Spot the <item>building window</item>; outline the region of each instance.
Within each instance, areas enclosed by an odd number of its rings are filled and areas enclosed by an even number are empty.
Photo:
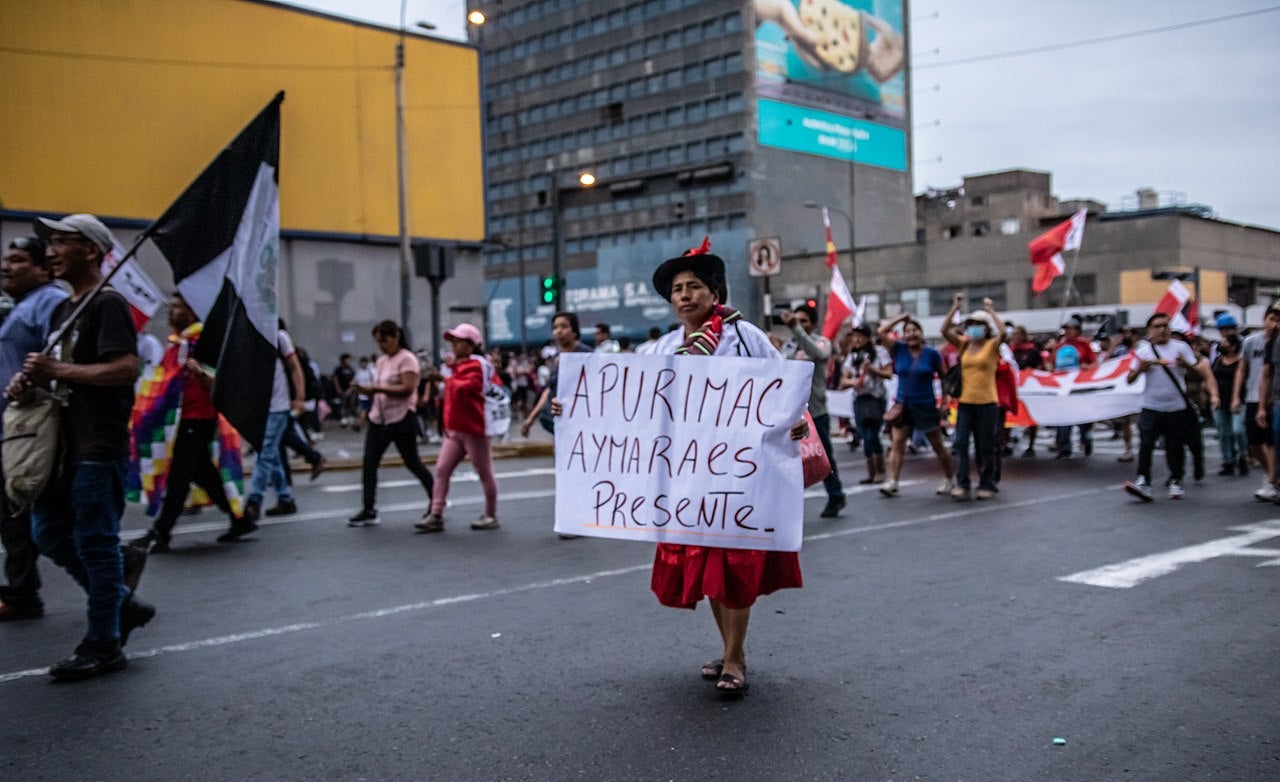
[[[958,237],[962,235],[962,226],[958,225],[944,227],[942,231],[942,239],[950,239]]]
[[[970,200],[971,206],[976,207],[981,207],[986,205],[986,196],[973,196]]]
[[[990,234],[991,230],[989,221],[975,221],[970,225],[971,235],[977,237],[985,236]]]
[[[1017,218],[1001,219],[999,230],[1002,235],[1013,235],[1019,233],[1021,229],[1021,221]]]

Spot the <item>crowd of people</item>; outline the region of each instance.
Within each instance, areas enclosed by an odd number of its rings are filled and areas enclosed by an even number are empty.
[[[1263,329],[1243,335],[1230,315],[1218,319],[1219,342],[1172,332],[1168,315],[1152,315],[1143,335],[1126,328],[1107,338],[1084,339],[1079,321],[1067,321],[1059,334],[1037,340],[1001,317],[990,299],[965,314],[965,296],[957,293],[937,335],[929,336],[909,313],[848,329],[832,342],[818,333],[819,313],[811,305],[784,312],[769,333],[745,320],[729,303],[724,262],[703,245],[657,266],[652,286],[671,306],[675,323],[636,346],[597,323],[591,345],[584,342],[576,313],[555,313],[551,341],[536,354],[486,351],[481,330],[463,322],[445,332],[450,349],[437,367],[412,350],[401,325],[387,319],[372,328],[373,356],[344,356],[325,374],[280,322],[265,431],[242,503],[210,458],[218,450],[220,425],[212,399],[216,371],[196,359],[202,324],[180,293],[169,299],[169,342],[156,359],[181,379],[164,493],[150,530],[126,547],[119,544],[126,481],[139,444],[130,440],[131,411],[141,368],[137,334],[127,301],[110,287],[99,289],[102,260],[115,244],[109,229],[91,215],[72,215],[59,220],[40,219],[36,234],[11,241],[0,264],[0,279],[12,305],[1,309],[0,370],[7,385],[3,403],[18,409],[50,397],[60,402],[58,468],[31,501],[0,500],[0,538],[5,550],[5,584],[0,590],[0,623],[43,616],[37,558],[43,555],[71,574],[88,595],[87,632],[74,652],[49,670],[55,680],[83,679],[122,669],[129,635],[155,617],[156,609],[135,595],[147,555],[166,552],[193,485],[229,519],[221,543],[253,535],[260,517],[296,514],[289,451],[302,456],[314,481],[328,464],[316,447],[327,421],[364,433],[361,506],[347,523],[354,528],[378,525],[377,478],[383,454],[393,444],[426,495],[417,533],[443,533],[451,477],[464,456],[470,459],[483,488],[484,508],[471,530],[500,528],[486,401],[503,388],[522,437],[536,425],[551,433],[563,409],[555,395],[559,355],[572,352],[671,354],[708,358],[739,356],[812,363],[807,411],[831,463],[822,518],[838,517],[849,503],[833,451],[840,438],[866,457],[866,478],[886,500],[900,496],[907,454],[931,448],[937,465],[917,459],[912,472],[936,471],[938,494],[959,502],[998,498],[1003,463],[1023,440],[1022,458],[1036,458],[1036,427],[1011,432],[1005,415],[1016,408],[1016,373],[1029,369],[1088,369],[1109,358],[1133,354],[1127,383],[1146,377],[1139,414],[1106,423],[1125,441],[1121,462],[1135,461],[1131,429],[1137,423],[1136,473],[1124,489],[1144,502],[1155,500],[1153,453],[1164,448],[1169,499],[1183,497],[1186,454],[1196,480],[1204,478],[1204,429],[1216,426],[1224,478],[1261,471],[1257,500],[1276,500],[1274,444],[1280,419],[1280,304],[1267,311]],[[661,543],[655,554],[651,588],[662,605],[690,609],[707,597],[720,635],[720,655],[699,668],[722,696],[739,697],[748,690],[745,643],[751,608],[759,596],[803,585],[795,553]],[[1093,424],[1057,428],[1051,447],[1058,459],[1093,455]],[[830,390],[852,391],[852,417],[833,416],[828,405]],[[440,443],[434,474],[421,462],[420,444]],[[792,440],[807,437],[809,422],[789,426]]]

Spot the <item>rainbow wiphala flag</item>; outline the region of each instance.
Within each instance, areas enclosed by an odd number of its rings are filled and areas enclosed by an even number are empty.
[[[181,402],[186,379],[182,369],[189,351],[200,333],[200,324],[196,324],[179,335],[171,336],[169,346],[160,365],[146,369],[137,384],[130,423],[130,470],[126,488],[128,501],[145,503],[148,516],[157,517],[163,504],[169,467],[181,414]],[[243,511],[243,469],[239,434],[223,417],[219,415],[217,440],[211,455],[218,467],[223,486],[233,511],[238,515]],[[189,504],[199,506],[210,505],[211,501],[202,489],[193,485],[188,500]]]

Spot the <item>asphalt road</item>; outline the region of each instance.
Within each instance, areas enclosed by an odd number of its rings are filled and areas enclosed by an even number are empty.
[[[899,499],[856,493],[839,520],[819,519],[822,498],[810,491],[802,562],[807,586],[760,599],[747,646],[751,691],[742,702],[722,702],[697,673],[700,662],[719,655],[711,612],[664,609],[648,593],[650,546],[593,539],[562,541],[551,531],[554,482],[549,458],[500,461],[500,531],[472,533],[466,524],[481,512],[478,482],[457,481],[444,535],[413,535],[424,497],[403,469],[383,470],[382,526],[350,530],[344,521],[358,506],[358,474],[337,471],[297,490],[301,513],[235,546],[212,542],[224,524],[209,513],[182,519],[172,554],[153,556],[140,592],[161,610],[154,623],[134,634],[128,670],[93,681],[55,686],[41,671],[73,648],[83,630],[83,597],[65,575],[46,565],[46,619],[0,626],[0,780],[336,779],[555,780],[1270,780],[1280,778],[1280,566],[1278,507],[1252,501],[1255,479],[1209,477],[1180,501],[1139,505],[1117,488],[1130,469],[1115,463],[1116,445],[1102,440],[1092,459],[1008,461],[1000,500],[961,505],[933,496],[937,469],[923,456],[909,461]],[[841,456],[847,478],[861,473],[846,449]],[[132,509],[125,526],[139,532],[146,520]]]

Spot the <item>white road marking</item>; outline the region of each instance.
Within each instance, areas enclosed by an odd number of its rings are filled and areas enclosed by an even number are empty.
[[[1110,588],[1131,588],[1145,581],[1172,573],[1185,565],[1203,562],[1219,557],[1232,556],[1259,557],[1280,557],[1280,549],[1249,549],[1250,545],[1280,536],[1280,519],[1228,528],[1242,534],[1130,560],[1057,578],[1061,581]],[[1272,559],[1257,566],[1280,566],[1280,559]]]
[[[580,583],[589,583],[594,580],[640,572],[651,568],[652,562],[627,567],[527,584],[483,593],[464,594],[337,617],[169,645],[129,654],[130,659],[138,659],[173,653],[180,653],[328,627],[341,623],[370,620],[407,612],[418,611]],[[955,510],[922,517],[861,527],[850,528],[804,536],[807,543],[866,533],[913,526],[949,519],[1077,499],[1083,496],[1112,492],[1114,488],[1108,487],[1006,503],[978,503]],[[47,667],[0,674],[0,683],[47,675]]]
[[[282,517],[261,518],[258,523],[260,527],[274,526],[308,521],[339,520],[354,512],[354,507],[341,510],[329,510],[300,513]],[[228,524],[224,519],[214,522],[182,523],[172,531],[172,535],[200,534],[225,530]],[[555,490],[551,488],[518,492],[499,492],[499,502],[515,500],[554,498]],[[418,501],[381,506],[378,510],[380,517],[386,514],[408,511],[425,512],[427,503],[421,499]],[[475,495],[448,500],[447,508],[483,504],[483,495]],[[120,540],[127,542],[141,537],[145,532],[141,529],[121,531]],[[878,486],[860,486],[846,489],[846,496],[878,491]],[[826,497],[825,491],[819,487],[805,492],[804,499]],[[925,482],[923,480],[901,481],[900,486],[906,487]]]

